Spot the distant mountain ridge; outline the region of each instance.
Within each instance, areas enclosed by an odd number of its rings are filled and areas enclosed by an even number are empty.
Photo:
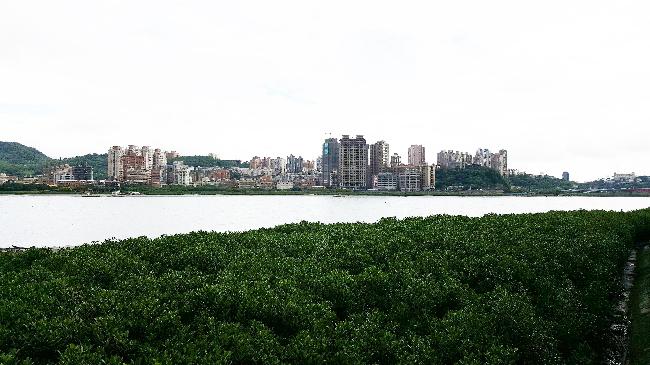
[[[94,167],[95,179],[102,179],[106,178],[107,172],[107,154],[90,154],[68,158],[58,159],[53,159],[43,153],[35,148],[23,145],[16,142],[6,142],[0,141],[0,173],[4,173],[20,177],[37,175],[42,173],[44,168],[49,166],[65,164],[74,165],[86,165]]]

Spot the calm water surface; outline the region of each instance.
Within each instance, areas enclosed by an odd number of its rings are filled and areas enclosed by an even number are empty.
[[[239,231],[307,220],[327,223],[340,222],[374,222],[383,217],[425,216],[435,214],[446,214],[480,216],[489,213],[510,213],[541,212],[553,210],[598,209],[625,211],[650,207],[650,197],[636,198],[560,197],[451,197],[447,196],[397,197],[352,196],[344,197],[322,196],[174,196],[108,197],[85,198],[80,196],[0,196],[0,247],[16,246],[61,246],[76,245],[113,238],[124,238],[136,236],[156,237],[165,234],[183,233],[200,230]]]

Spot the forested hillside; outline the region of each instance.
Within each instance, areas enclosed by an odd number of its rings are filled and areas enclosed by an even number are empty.
[[[502,176],[495,170],[486,167],[475,165],[470,165],[463,169],[448,169],[444,168],[436,170],[436,189],[441,190],[474,190],[478,189],[491,190],[502,190],[508,192],[531,191],[554,191],[573,188],[574,183],[550,176],[539,176],[527,174],[521,174],[509,176]]]
[[[4,142],[0,141],[0,171],[10,175],[25,176],[39,174],[42,168],[51,158],[34,148],[22,145],[22,144],[14,142]]]
[[[93,166],[96,179],[102,179],[106,178],[107,172],[107,154],[90,154],[75,157],[59,159],[53,159],[34,148],[30,147],[14,142],[0,142],[0,173],[21,177],[41,174],[46,167],[67,164],[72,166],[81,165]]]
[[[509,190],[509,182],[505,179],[495,170],[486,167],[474,165],[470,165],[463,169],[440,169],[436,170],[436,189],[441,190],[466,190],[470,189]]]
[[[99,180],[107,178],[107,154],[86,154],[88,155],[52,160],[51,159],[50,164],[57,165],[67,164],[71,166],[80,166],[78,165],[92,166],[94,170],[94,179]]]

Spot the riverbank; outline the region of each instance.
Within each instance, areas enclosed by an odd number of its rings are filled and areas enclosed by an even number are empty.
[[[120,196],[128,196],[134,194],[144,196],[171,196],[194,195],[239,195],[262,196],[295,196],[306,195],[339,196],[449,196],[496,197],[500,196],[511,197],[542,197],[559,196],[568,197],[572,196],[581,197],[650,197],[650,194],[644,193],[615,192],[609,193],[579,193],[557,192],[527,192],[511,193],[496,191],[473,190],[469,191],[431,191],[423,192],[379,191],[322,190],[302,190],[298,191],[286,190],[241,189],[224,190],[192,188],[168,190],[164,189],[136,189],[125,190]],[[0,195],[88,195],[88,191],[82,190],[77,191],[61,190],[40,190],[6,191],[0,190]],[[110,191],[91,191],[90,196],[112,196]]]

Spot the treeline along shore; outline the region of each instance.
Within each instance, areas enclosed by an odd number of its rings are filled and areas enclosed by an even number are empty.
[[[612,196],[621,197],[650,197],[650,192],[645,191],[623,190],[614,191],[594,190],[567,191],[555,190],[539,190],[523,192],[483,189],[452,191],[438,190],[410,192],[396,191],[386,191],[331,189],[306,189],[284,190],[249,189],[227,188],[207,185],[201,186],[167,186],[159,188],[153,188],[148,186],[128,185],[122,186],[118,192],[115,188],[98,186],[89,187],[85,186],[76,187],[60,186],[51,186],[44,184],[24,184],[6,183],[0,186],[0,195],[87,195],[96,196],[109,195],[113,196],[136,195],[158,196],[181,195],[327,195],[337,195],[344,196],[348,195],[363,196],[575,196],[608,197]]]
[[[299,223],[239,233],[200,232],[149,239],[143,237],[56,250],[39,249],[0,253],[0,364],[109,364],[272,363],[487,364],[597,364],[609,357],[616,309],[623,292],[622,275],[626,260],[637,244],[650,239],[650,209],[628,212],[582,211],[511,215],[488,215],[478,218],[454,216],[381,220],[373,224],[339,224]]]

